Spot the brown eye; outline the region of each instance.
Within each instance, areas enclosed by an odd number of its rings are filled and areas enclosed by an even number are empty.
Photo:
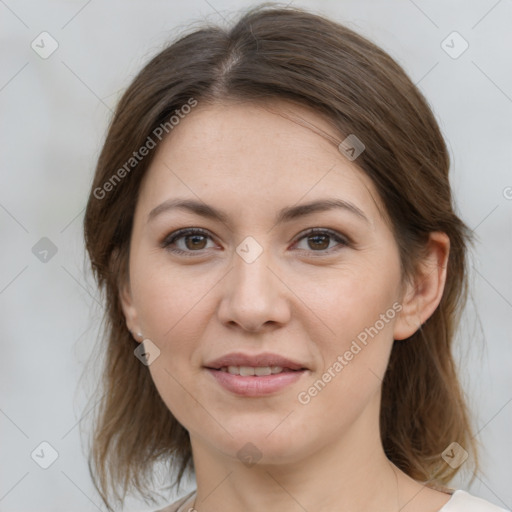
[[[174,253],[188,255],[195,252],[199,253],[208,248],[207,244],[212,238],[207,232],[197,228],[190,228],[179,230],[167,236],[160,245],[162,247]]]
[[[341,235],[333,231],[320,228],[315,228],[305,233],[299,239],[296,245],[299,250],[303,250],[311,252],[326,253],[338,250],[350,244],[347,239]],[[305,241],[306,248],[304,247],[303,241]],[[303,244],[302,248],[299,244]]]
[[[202,235],[189,235],[182,238],[185,240],[185,245],[188,249],[192,250],[197,249],[204,249],[206,245],[206,237]]]
[[[315,235],[307,237],[309,247],[312,249],[324,250],[328,248],[330,240],[330,235]]]

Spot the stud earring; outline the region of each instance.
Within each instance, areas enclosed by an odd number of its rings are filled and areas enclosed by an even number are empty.
[[[140,338],[143,338],[143,334],[139,332],[138,334],[137,332],[137,336]]]

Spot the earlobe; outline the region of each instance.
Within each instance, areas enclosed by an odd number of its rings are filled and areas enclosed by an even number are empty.
[[[121,304],[122,309],[125,317],[126,324],[128,329],[132,334],[136,341],[143,341],[136,338],[142,338],[138,324],[138,318],[137,311],[133,303],[133,301],[130,286],[128,282],[121,284],[119,291],[119,297]]]
[[[419,262],[417,272],[412,281],[407,284],[402,303],[402,309],[394,327],[394,340],[406,339],[411,336],[428,320],[440,303],[445,285],[450,243],[448,236],[442,232],[432,232],[429,237],[424,258]]]

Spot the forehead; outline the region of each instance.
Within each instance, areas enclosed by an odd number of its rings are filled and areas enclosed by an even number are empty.
[[[341,138],[328,120],[310,108],[283,101],[268,103],[230,102],[199,104],[175,126],[158,148],[143,183],[141,197],[149,206],[173,197],[189,196],[208,202],[215,202],[217,206],[229,203],[240,212],[249,210],[251,205],[258,207],[276,204],[304,202],[329,196],[337,196],[356,203],[372,218],[382,209],[374,186],[364,172],[340,153],[337,146]]]

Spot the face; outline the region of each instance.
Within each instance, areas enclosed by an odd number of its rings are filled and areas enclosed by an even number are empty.
[[[333,444],[365,417],[372,419],[370,428],[377,429],[380,388],[400,316],[401,280],[399,253],[390,228],[380,213],[384,210],[371,180],[331,143],[313,131],[276,113],[284,108],[336,137],[329,123],[310,110],[280,102],[272,105],[273,112],[254,104],[198,105],[172,132],[159,148],[143,182],[135,213],[130,252],[129,279],[121,294],[128,327],[134,332],[141,331],[161,352],[148,369],[165,404],[190,434],[194,452],[203,449],[234,460],[252,443],[266,462],[292,462]],[[176,206],[176,201],[189,201],[188,206]]]

